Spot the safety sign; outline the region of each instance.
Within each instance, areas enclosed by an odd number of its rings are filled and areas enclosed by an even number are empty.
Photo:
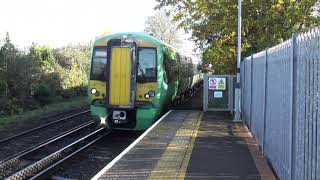
[[[226,78],[209,78],[209,82],[208,80],[209,86],[208,85],[209,89],[210,90],[225,90],[226,88]]]

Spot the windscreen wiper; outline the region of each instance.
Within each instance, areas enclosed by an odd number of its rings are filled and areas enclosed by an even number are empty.
[[[141,66],[139,62],[137,62],[138,68],[139,69],[141,73],[144,78],[146,77],[142,67]]]

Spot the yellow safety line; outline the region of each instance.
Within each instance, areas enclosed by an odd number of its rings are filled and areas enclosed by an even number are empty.
[[[199,118],[198,118],[196,126],[193,131],[191,140],[187,150],[178,174],[177,178],[178,180],[182,179],[181,180],[185,178],[186,173],[189,163],[193,149],[198,132],[202,118],[203,114],[202,112]]]

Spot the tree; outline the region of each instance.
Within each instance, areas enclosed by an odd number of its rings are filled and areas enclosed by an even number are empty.
[[[4,114],[7,115],[21,112],[28,109],[33,109],[62,98],[66,98],[83,95],[87,92],[85,86],[86,85],[90,59],[90,50],[91,44],[84,45],[68,46],[62,48],[54,49],[48,46],[43,46],[32,44],[28,52],[17,49],[11,41],[8,32],[1,47],[0,45],[0,115]]]
[[[77,45],[75,46],[68,46],[61,48],[55,50],[54,54],[58,63],[61,67],[60,72],[59,70],[60,74],[62,80],[61,85],[63,89],[68,89],[83,86],[87,83],[87,75],[89,70],[90,54],[90,47],[88,46]]]
[[[0,72],[1,84],[4,86],[0,89],[2,89],[2,94],[6,96],[7,96],[8,89],[12,88],[13,84],[14,85],[11,80],[11,78],[9,74],[12,69],[16,67],[14,66],[17,55],[18,52],[14,46],[11,42],[10,37],[8,32],[7,31],[6,36],[4,41],[4,45],[0,48]]]
[[[33,43],[30,49],[30,54],[33,58],[35,62],[43,72],[44,73],[52,73],[55,69],[56,62],[53,54],[53,50],[51,47],[45,46],[41,46],[34,44]]]
[[[0,49],[0,75],[1,79],[6,79],[6,74],[8,70],[8,62],[14,60],[17,54],[17,51],[14,46],[11,42],[10,37],[8,32],[7,31],[6,36],[4,42],[5,42],[3,46]]]
[[[5,82],[0,83],[3,84],[7,87],[6,92],[8,92],[8,96],[18,98],[16,99],[21,99],[26,96],[30,96],[30,89],[31,91],[30,85],[34,81],[32,76],[34,75],[36,70],[36,66],[33,61],[31,56],[27,55],[15,48],[16,47],[12,44],[8,33],[6,34],[4,45],[1,47],[0,52],[1,66],[0,64],[1,74],[1,80]]]
[[[164,9],[172,14],[175,20],[180,22],[179,26],[183,28],[187,31],[192,31],[193,39],[203,51],[203,61],[208,64],[211,63],[215,73],[235,73],[237,29],[237,1],[231,0],[217,1],[197,0],[193,1],[187,0],[157,0],[158,4],[156,9]],[[242,47],[244,56],[248,56],[252,53],[257,52],[286,40],[295,32],[299,32],[304,31],[312,27],[319,25],[319,17],[312,15],[318,0],[303,0],[299,1],[295,0],[291,1],[285,0],[252,0],[250,1],[243,1],[243,29],[242,34],[243,42]]]
[[[90,51],[91,49],[89,45],[77,45],[73,46],[69,45],[70,46],[67,46],[60,48],[54,50],[54,55],[58,64],[62,67],[66,69],[71,70],[73,64],[76,64],[81,72],[86,74],[88,72],[90,55]]]
[[[31,98],[31,84],[35,83],[33,77],[37,69],[31,56],[25,54],[24,52],[20,51],[12,44],[8,33],[6,34],[4,45],[0,49],[0,67],[1,71],[0,88],[0,113],[6,112],[11,114],[16,112],[20,112],[25,104],[30,105],[30,103],[25,103],[25,100]]]
[[[151,16],[148,17],[145,23],[145,32],[154,36],[160,40],[166,43],[175,47],[180,47],[182,42],[180,39],[179,35],[178,24],[177,22],[172,21],[172,19],[169,15],[162,11],[158,11],[155,15]]]

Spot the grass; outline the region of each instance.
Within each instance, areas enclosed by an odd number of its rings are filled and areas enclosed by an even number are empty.
[[[67,111],[74,109],[78,109],[87,105],[88,104],[87,99],[88,98],[84,96],[82,97],[77,97],[62,101],[62,102],[53,103],[42,107],[39,109],[24,112],[20,114],[0,118],[0,127],[1,127],[15,123],[22,123],[29,120],[38,119],[50,113],[59,113]]]

